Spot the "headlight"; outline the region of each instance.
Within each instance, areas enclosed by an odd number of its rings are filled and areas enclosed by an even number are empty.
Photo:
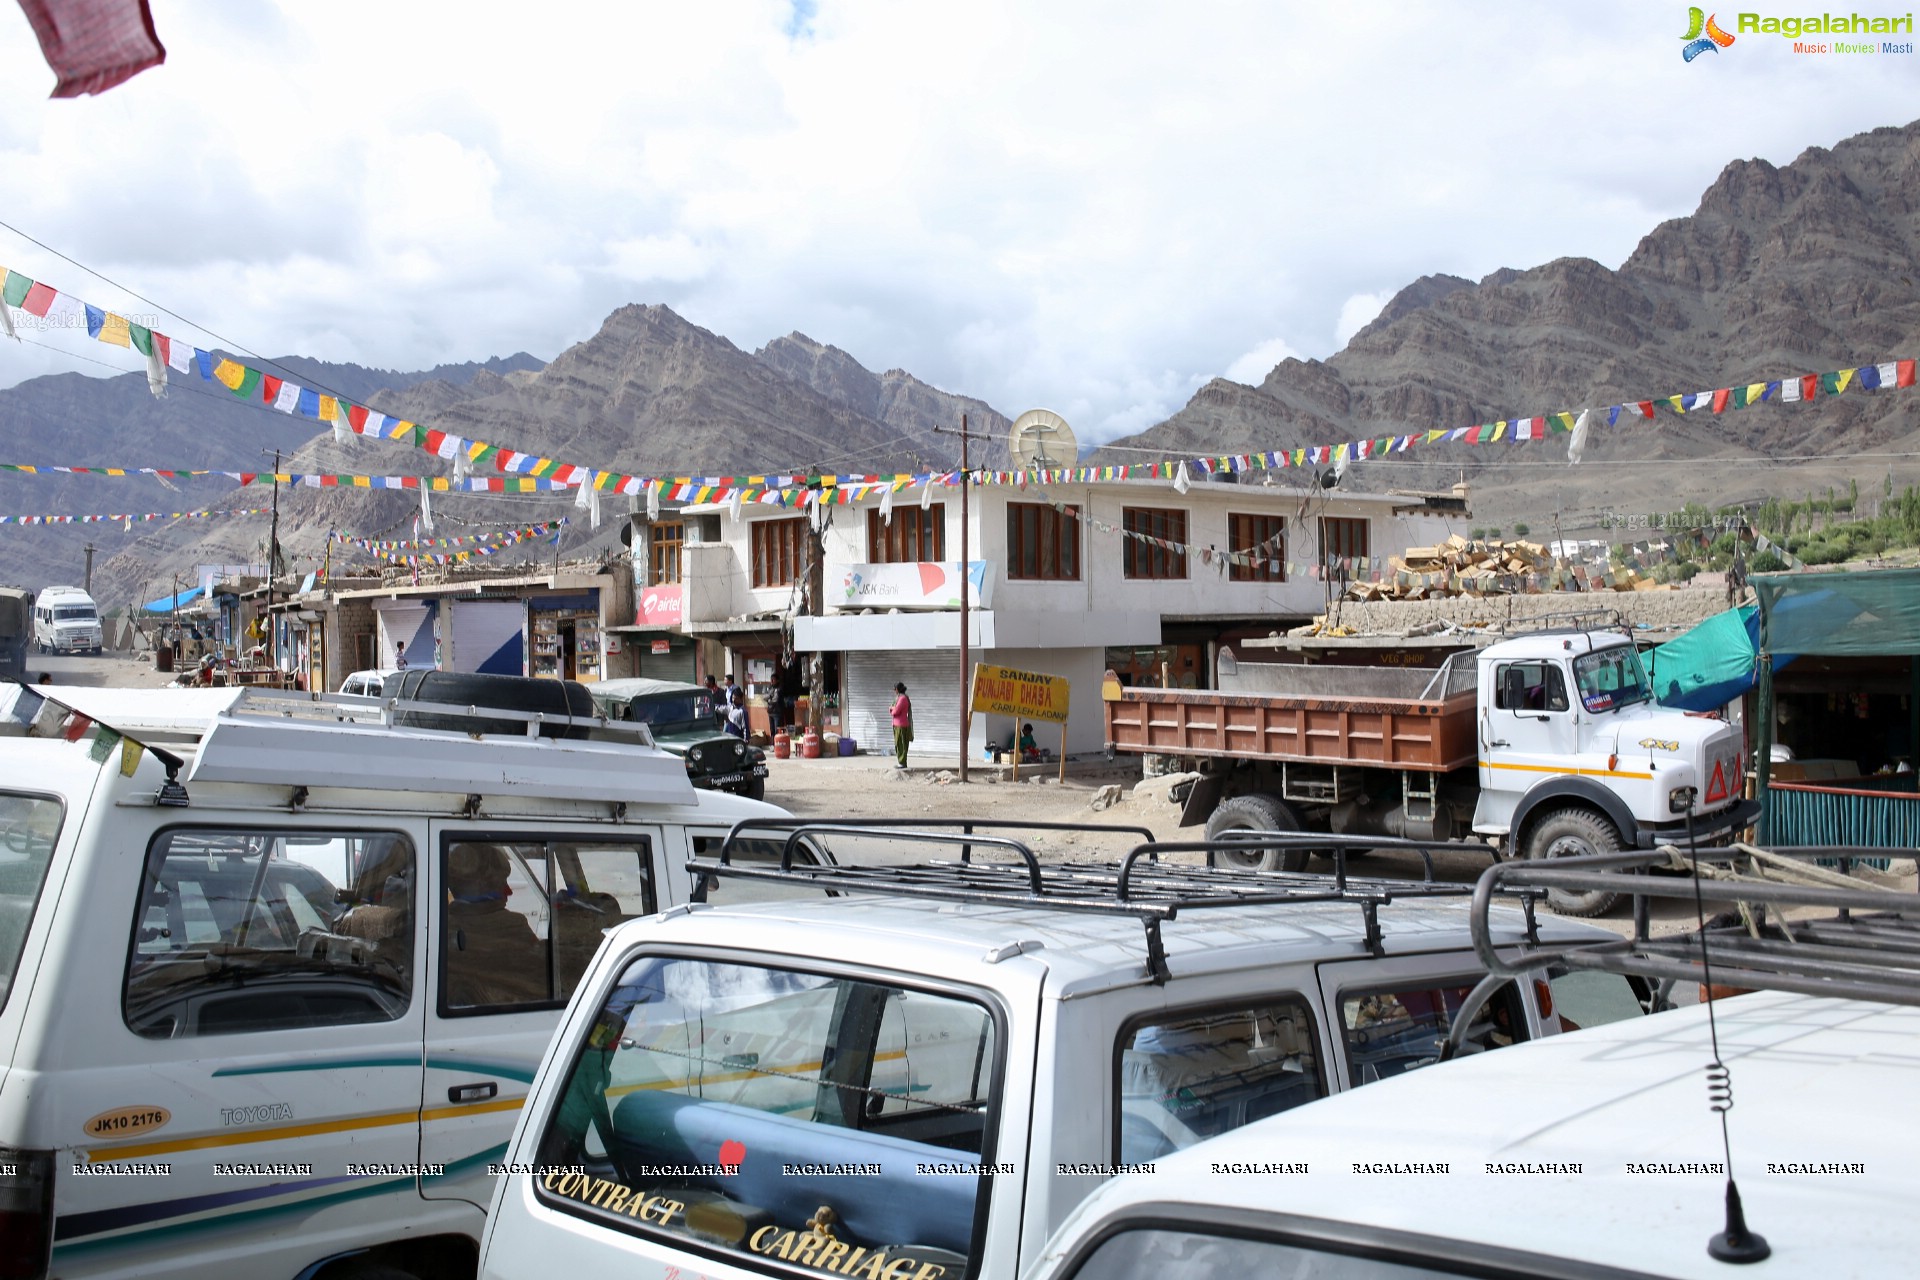
[[[1670,813],[1681,814],[1688,812],[1693,806],[1698,793],[1695,787],[1681,787],[1672,789],[1669,793],[1668,805]]]
[[[697,764],[703,762],[703,748],[695,747],[689,751],[689,758],[692,763]]]

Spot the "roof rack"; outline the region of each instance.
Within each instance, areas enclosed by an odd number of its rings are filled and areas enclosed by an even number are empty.
[[[1549,966],[1596,970],[1660,980],[1706,982],[1710,963],[1714,984],[1920,1006],[1920,894],[1878,887],[1845,875],[1853,862],[1886,856],[1889,850],[1844,846],[1808,846],[1766,849],[1739,844],[1687,854],[1671,844],[1650,850],[1496,864],[1483,873],[1474,891],[1472,923],[1475,950],[1491,975],[1482,986]],[[1615,892],[1633,899],[1634,934],[1618,942],[1574,949],[1544,946],[1531,936],[1518,956],[1502,957],[1495,951],[1487,913],[1494,893],[1516,891],[1536,896],[1553,889]],[[1651,899],[1694,900],[1738,908],[1738,920],[1656,938],[1650,932]],[[1830,918],[1793,920],[1780,913],[1793,907],[1834,911]],[[1655,878],[1654,870],[1696,871],[1692,877]],[[1840,861],[1839,873],[1811,864],[1826,858]]]
[[[753,819],[736,822],[715,857],[691,859],[686,865],[696,878],[694,901],[703,901],[712,876],[779,882],[798,881],[841,893],[866,893],[1138,918],[1145,928],[1148,972],[1157,985],[1171,978],[1159,926],[1185,910],[1238,906],[1349,902],[1364,913],[1368,949],[1378,956],[1384,948],[1376,912],[1399,897],[1467,897],[1472,887],[1434,881],[1430,858],[1425,881],[1354,877],[1345,873],[1344,848],[1336,858],[1335,874],[1248,871],[1161,862],[1163,854],[1199,852],[1213,854],[1257,836],[1262,845],[1277,843],[1281,833],[1241,833],[1220,841],[1160,842],[1144,827],[945,818],[901,826],[887,819]],[[807,842],[830,836],[856,836],[959,851],[959,860],[887,865],[807,864],[795,857]],[[1040,863],[1027,841],[1005,832],[1120,831],[1147,836],[1118,863]],[[732,856],[740,844],[780,839],[781,855],[778,867],[733,863]],[[1009,861],[975,862],[974,852],[1007,854]],[[1318,849],[1340,837],[1309,837]],[[1382,842],[1369,841],[1347,847],[1378,847]]]

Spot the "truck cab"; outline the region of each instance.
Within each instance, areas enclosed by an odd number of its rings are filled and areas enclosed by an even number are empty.
[[[1725,722],[1659,707],[1632,640],[1620,633],[1584,631],[1533,635],[1495,644],[1478,653],[1478,793],[1471,829],[1478,835],[1500,838],[1515,855],[1533,858],[1604,852],[1688,840],[1690,826],[1703,831],[1740,798],[1743,781],[1740,732]],[[1586,915],[1606,908],[1597,898],[1579,899],[1563,894],[1555,898],[1555,908]]]

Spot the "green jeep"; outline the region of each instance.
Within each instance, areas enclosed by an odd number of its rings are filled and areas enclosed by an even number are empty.
[[[619,678],[587,685],[595,704],[607,718],[647,723],[657,745],[684,759],[689,778],[695,787],[722,790],[762,800],[767,772],[764,752],[724,731],[724,710],[703,686],[681,682],[643,678]]]

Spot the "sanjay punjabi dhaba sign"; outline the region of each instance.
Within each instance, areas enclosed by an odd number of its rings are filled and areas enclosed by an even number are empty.
[[[1039,720],[1064,724],[1068,720],[1070,683],[1067,678],[976,663],[973,677],[971,709],[973,713],[1004,715],[1025,720]]]

